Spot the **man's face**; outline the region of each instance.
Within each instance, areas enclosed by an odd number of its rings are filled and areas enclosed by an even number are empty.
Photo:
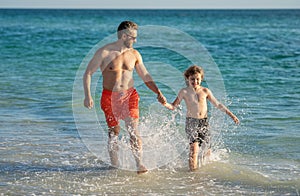
[[[137,38],[137,30],[129,30],[129,31],[124,33],[126,38],[125,37],[124,44],[127,48],[132,48],[134,43],[136,42]]]

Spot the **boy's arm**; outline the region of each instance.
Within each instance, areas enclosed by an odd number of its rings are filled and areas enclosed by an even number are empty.
[[[167,102],[163,104],[167,109],[171,110],[175,110],[175,107],[171,104]]]
[[[180,103],[182,99],[182,90],[181,90],[176,98],[173,102],[172,104],[171,104],[167,102],[164,104],[163,105],[167,108],[171,110],[175,110],[175,109]]]
[[[221,103],[213,96],[212,92],[208,89],[207,90],[207,96],[208,94],[207,98],[215,107],[224,112],[233,119],[236,124],[239,124],[239,119],[225,106]]]
[[[224,112],[232,118],[236,124],[239,124],[239,119],[225,106],[223,104],[219,103],[218,108],[219,109]]]

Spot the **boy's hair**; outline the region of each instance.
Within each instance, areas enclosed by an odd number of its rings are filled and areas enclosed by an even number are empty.
[[[127,32],[128,34],[129,32],[129,30],[138,30],[138,25],[135,23],[131,21],[124,21],[119,24],[121,25],[119,25],[117,30],[118,38],[119,40],[122,36],[122,34]]]
[[[202,67],[195,65],[193,65],[189,67],[184,73],[185,78],[188,79],[189,77],[190,76],[198,73],[201,74],[201,78],[203,81],[204,77],[204,71]]]

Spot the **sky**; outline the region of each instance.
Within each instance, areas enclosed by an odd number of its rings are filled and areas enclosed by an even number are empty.
[[[0,8],[67,8],[86,9],[90,8],[95,9],[300,9],[300,0],[0,0]]]

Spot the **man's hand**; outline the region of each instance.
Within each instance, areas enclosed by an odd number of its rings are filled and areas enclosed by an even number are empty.
[[[88,108],[88,109],[92,109],[94,105],[93,99],[91,98],[85,98],[84,101],[84,106]]]
[[[165,104],[167,102],[166,99],[160,91],[159,92],[157,96],[158,101],[162,104]]]

